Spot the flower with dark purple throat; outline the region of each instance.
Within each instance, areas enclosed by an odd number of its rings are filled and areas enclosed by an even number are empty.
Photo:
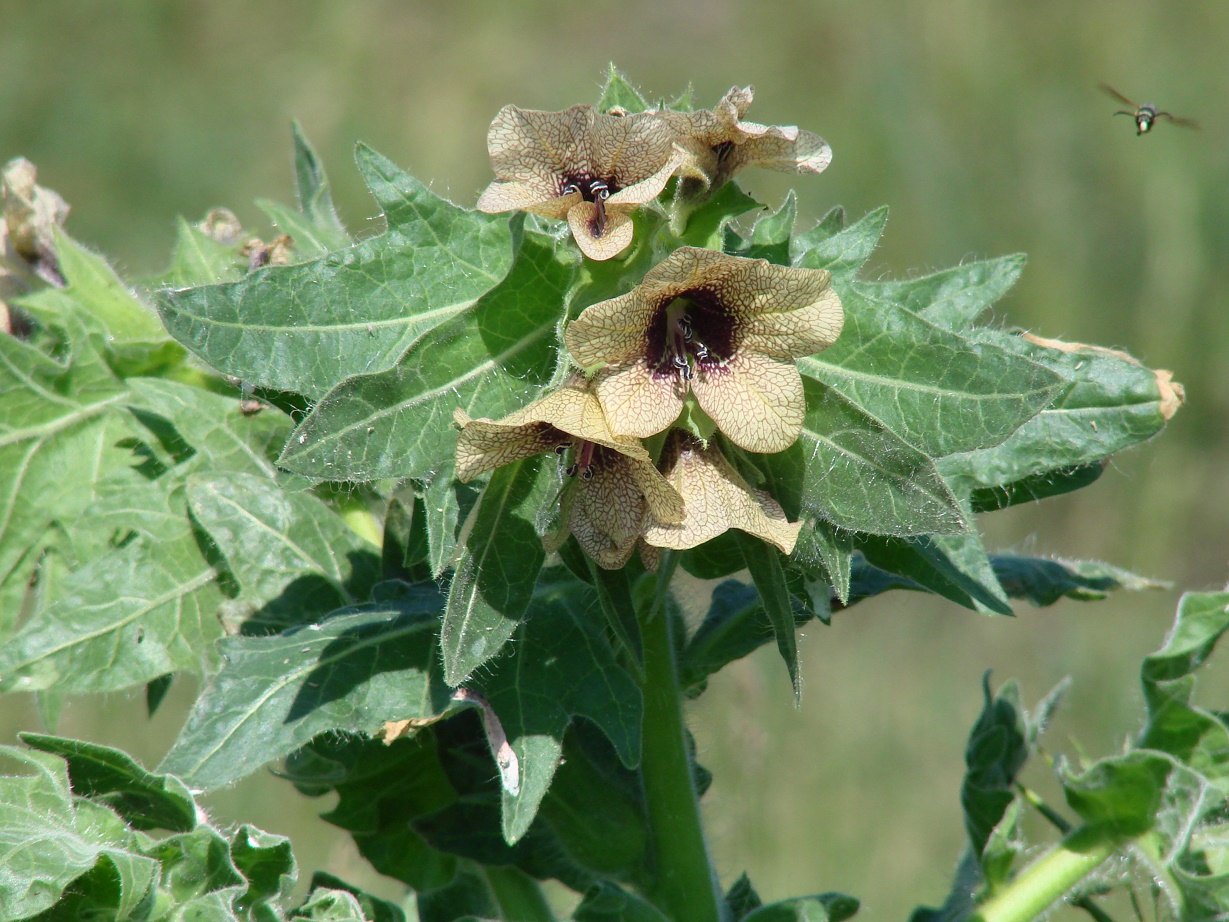
[[[711,442],[706,446],[693,436],[680,430],[673,430],[667,439],[659,463],[665,478],[682,496],[687,513],[680,523],[666,523],[651,519],[643,534],[645,543],[653,547],[683,550],[705,543],[732,528],[740,529],[773,545],[786,555],[792,552],[802,524],[788,521],[780,505],[768,493],[751,488]]]
[[[632,243],[633,231],[630,214],[639,206],[655,198],[688,156],[675,142],[675,133],[654,112],[619,116],[598,112],[594,107],[578,105],[559,112],[528,110],[506,105],[496,116],[487,135],[490,159],[497,178],[482,194],[475,207],[487,213],[520,210],[567,221],[579,248],[590,258],[603,261],[616,255]]]
[[[631,555],[650,511],[655,521],[678,522],[684,517],[683,503],[676,490],[666,482],[637,438],[612,434],[597,399],[579,375],[555,391],[501,420],[472,419],[458,408],[453,415],[461,429],[456,448],[456,475],[463,483],[503,465],[544,452],[555,451],[566,463],[564,474],[575,482],[564,489],[562,516],[564,527],[555,537],[560,543],[570,531],[584,550],[603,568],[619,569]]]
[[[694,166],[699,167],[713,186],[721,185],[746,166],[757,166],[788,173],[820,173],[831,163],[832,150],[820,136],[793,126],[768,126],[741,120],[753,101],[753,87],[734,87],[711,109],[688,113],[674,112],[659,112],[679,135],[679,142],[692,156]]]
[[[747,450],[764,453],[782,451],[798,439],[805,411],[803,387],[794,359],[821,351],[836,341],[843,324],[843,311],[827,271],[778,266],[763,260],[736,257],[705,249],[683,246],[647,273],[641,284],[628,293],[587,307],[567,328],[564,339],[573,358],[585,368],[605,363],[594,378],[594,387],[613,433],[644,438],[665,430],[681,413],[688,390],[730,441]]]

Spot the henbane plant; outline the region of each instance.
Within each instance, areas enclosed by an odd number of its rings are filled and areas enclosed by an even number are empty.
[[[322,166],[296,127],[297,208],[262,202],[279,235],[266,244],[220,210],[196,226],[183,221],[168,270],[133,286],[61,230],[67,209],[23,161],[5,171],[0,377],[0,691],[36,693],[49,731],[65,696],[145,686],[151,713],[179,674],[202,674],[205,682],[176,742],[154,772],[112,747],[35,732],[8,749],[0,789],[3,918],[234,919],[553,919],[847,919],[859,902],[832,890],[762,906],[751,880],[717,881],[696,805],[709,780],[690,743],[682,705],[725,666],[773,640],[800,695],[795,629],[889,590],[929,592],[988,615],[1156,584],[1104,564],[988,552],[976,516],[1090,486],[1113,454],[1153,437],[1183,402],[1180,386],[1124,354],[977,322],[1023,270],[1015,255],[900,281],[871,280],[863,270],[884,228],[885,208],[848,224],[840,208],[800,231],[793,192],[772,212],[737,187],[737,174],[756,165],[809,177],[827,169],[833,153],[816,133],[746,121],[753,93],[736,87],[707,110],[685,97],[652,105],[613,69],[599,103],[553,112],[504,107],[488,135],[495,180],[473,210],[447,202],[369,147],[357,147],[358,167],[387,224],[382,234],[355,240],[337,217]],[[1148,725],[1127,753],[1061,772],[1069,818],[1017,782],[1054,698],[1030,715],[1012,684],[992,693],[971,738],[962,804],[969,844],[947,904],[915,918],[1031,919],[1062,899],[1102,919],[1101,895],[1143,881],[1179,916],[1229,909],[1216,825],[1224,813],[1225,723],[1190,703],[1193,675],[1229,622],[1229,597],[1187,596],[1174,633],[1143,670]],[[374,869],[407,885],[406,906],[383,902],[323,873],[299,901],[291,843],[252,827],[218,829],[197,798],[270,765],[305,795],[338,794],[327,820],[346,830]],[[1050,850],[1026,856],[1021,815],[1034,807],[1063,830]],[[698,624],[686,621],[673,577],[679,570],[712,582]],[[572,898],[552,906],[538,882],[558,880]]]

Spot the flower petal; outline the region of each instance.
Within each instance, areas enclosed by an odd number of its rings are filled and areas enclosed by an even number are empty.
[[[784,553],[792,553],[802,523],[790,523],[778,503],[765,492],[752,489],[730,465],[715,446],[705,447],[689,436],[676,432],[667,443],[662,459],[665,477],[683,496],[687,514],[682,523],[672,526],[650,519],[644,531],[644,540],[652,546],[682,550],[697,546],[720,535],[730,528],[737,528],[771,543]]]
[[[647,508],[645,499],[630,462],[617,456],[615,462],[595,467],[592,479],[578,483],[571,505],[570,521],[572,533],[586,553],[605,569],[616,569],[623,566],[630,557],[643,528]]]
[[[564,335],[565,344],[574,360],[583,367],[589,367],[602,363],[617,363],[643,354],[647,346],[648,329],[653,317],[652,307],[642,296],[640,288],[628,293],[590,306],[568,325]]]
[[[656,375],[649,369],[643,357],[634,360],[605,366],[595,377],[594,386],[611,430],[617,434],[644,438],[663,431],[677,418],[683,407],[685,392],[676,375]]]
[[[514,210],[531,210],[546,217],[563,218],[581,197],[577,192],[562,196],[557,195],[555,189],[538,182],[522,181],[492,182],[477,200],[476,209],[486,213],[499,213]]]
[[[831,285],[831,277],[828,271],[777,266],[758,259],[753,268],[745,291],[754,295],[748,298],[743,292],[727,300],[739,324],[738,348],[780,358],[798,358],[821,351],[834,343],[842,331],[844,316],[840,299]]]
[[[737,354],[729,361],[720,365],[700,365],[690,385],[700,405],[729,439],[741,448],[758,453],[772,453],[782,451],[794,443],[800,434],[805,412],[805,398],[800,375],[793,362],[746,351]]]
[[[605,222],[599,234],[597,225],[598,207],[594,202],[580,201],[567,211],[567,220],[578,247],[588,258],[599,261],[609,259],[626,249],[632,243],[634,232],[630,214],[616,206],[605,208]]]
[[[557,194],[561,177],[571,172],[583,172],[592,167],[588,160],[590,133],[596,112],[592,106],[578,105],[562,111],[525,110],[509,105],[499,111],[488,130],[488,149],[492,168],[499,179],[541,183],[553,194]]]
[[[789,126],[769,129],[765,134],[748,140],[738,148],[734,155],[737,160],[737,166],[729,169],[731,173],[745,166],[757,166],[782,172],[802,174],[818,174],[830,165],[832,158],[832,149],[821,137],[813,133]]]
[[[548,424],[539,422],[516,426],[509,426],[488,420],[470,420],[461,413],[463,429],[458,437],[456,449],[456,478],[465,483],[476,477],[506,464],[552,450],[561,442],[560,433]]]
[[[638,204],[650,200],[658,194],[673,171],[671,161],[675,159],[674,133],[669,124],[652,111],[621,117],[597,114],[592,127],[590,152],[594,175],[612,179],[620,190],[612,199],[625,195],[629,190],[647,183],[657,184],[656,189],[617,199]]]

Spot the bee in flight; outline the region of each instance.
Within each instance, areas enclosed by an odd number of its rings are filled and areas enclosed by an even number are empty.
[[[1151,131],[1157,119],[1164,119],[1178,126],[1195,129],[1200,127],[1198,122],[1194,120],[1175,116],[1170,113],[1158,110],[1155,104],[1151,103],[1138,104],[1105,83],[1099,83],[1099,88],[1131,109],[1125,110],[1119,110],[1113,114],[1125,114],[1134,118],[1137,128],[1137,136]]]

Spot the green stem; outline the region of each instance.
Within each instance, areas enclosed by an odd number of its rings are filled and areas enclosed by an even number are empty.
[[[656,863],[656,877],[651,894],[660,909],[675,922],[717,922],[720,914],[716,882],[705,844],[687,742],[680,689],[671,633],[674,620],[664,605],[666,590],[678,559],[670,551],[663,552],[657,590],[650,607],[640,614],[645,676],[642,686],[644,701],[641,768]]]
[[[972,918],[978,922],[1029,922],[1044,913],[1050,906],[1112,855],[1119,843],[1105,832],[1083,827],[1068,835],[1060,844],[1025,868],[1011,883],[979,908]]]
[[[484,865],[483,870],[492,894],[499,906],[501,918],[513,922],[555,922],[555,917],[537,882],[515,867]]]

